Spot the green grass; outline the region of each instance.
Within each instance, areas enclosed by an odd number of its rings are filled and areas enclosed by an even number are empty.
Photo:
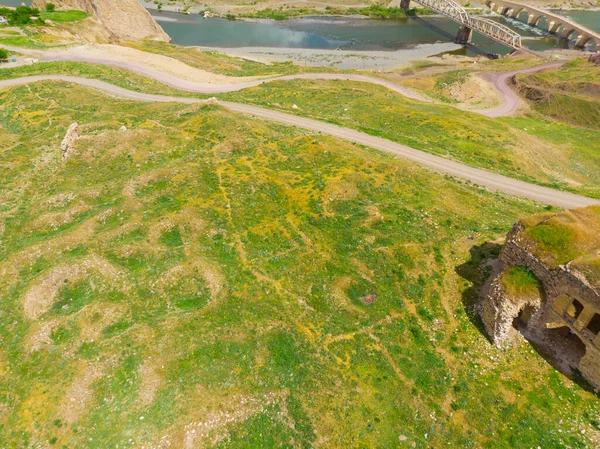
[[[540,286],[539,282],[533,273],[525,267],[519,266],[512,266],[502,274],[502,283],[507,293],[514,298],[521,298],[539,295],[540,290]]]
[[[236,15],[228,13],[227,17],[231,19],[240,18],[286,20],[295,17],[318,16],[336,16],[359,15],[375,19],[399,19],[417,15],[430,15],[434,12],[424,8],[414,8],[407,11],[398,7],[387,7],[376,4],[361,8],[356,7],[345,8],[332,6],[328,6],[323,9],[307,8],[277,9],[267,8],[255,11],[240,13]]]
[[[217,51],[201,51],[195,48],[188,48],[164,42],[147,40],[140,42],[129,42],[122,44],[142,51],[167,56],[179,60],[190,66],[214,73],[231,76],[257,76],[293,74],[305,72],[332,72],[332,69],[316,67],[301,67],[290,61],[286,62],[277,62],[266,64],[245,59],[232,57]]]
[[[525,181],[595,197],[600,197],[600,152],[597,146],[589,144],[600,139],[600,130],[571,126],[537,114],[513,118],[489,119],[475,113],[459,112],[454,108],[412,101],[383,87],[355,82],[321,81],[288,81],[267,83],[261,86],[234,93],[218,95],[222,99],[255,104],[346,126],[475,166],[484,168]],[[0,79],[28,75],[61,73],[103,80],[131,90],[155,94],[204,98],[208,95],[184,92],[122,69],[81,63],[62,62],[58,63],[44,63],[0,71]],[[450,82],[465,75],[463,71],[444,74]],[[291,109],[295,103],[300,109]]]
[[[518,75],[517,80],[517,89],[527,98],[534,109],[545,115],[567,123],[600,130],[600,66],[582,59],[576,59],[567,63],[560,68],[529,75]]]
[[[167,439],[172,446],[237,447],[399,447],[400,438],[417,448],[591,447],[598,399],[559,373],[523,343],[504,349],[493,348],[476,327],[468,300],[471,283],[459,275],[477,245],[502,237],[519,218],[541,210],[541,206],[501,196],[424,170],[413,164],[337,139],[235,114],[214,105],[146,104],[116,100],[89,89],[52,81],[0,91],[0,297],[0,447],[75,446],[94,448],[157,446]],[[79,123],[81,136],[71,157],[62,161],[60,142],[72,122]],[[377,296],[367,304],[361,300],[365,294]]]
[[[455,108],[412,101],[383,87],[356,82],[318,81],[287,81],[268,83],[254,88],[220,96],[226,99],[259,105],[356,129],[462,162],[526,181],[600,198],[600,152],[598,147],[588,143],[600,140],[600,130],[570,127],[537,114],[518,119],[489,119],[478,114],[460,111]],[[299,109],[291,108],[295,104]]]
[[[47,46],[37,41],[32,39],[28,36],[0,36],[0,44],[8,46],[13,46],[33,49],[46,48]]]
[[[585,262],[588,256],[597,256],[600,245],[600,206],[591,206],[583,209],[577,209],[557,214],[547,214],[531,217],[524,221],[525,229],[524,233],[530,240],[530,244],[535,254],[550,266],[555,267],[580,258]]]
[[[44,11],[39,15],[44,20],[50,20],[54,22],[73,22],[85,19],[90,16],[85,12],[77,10],[62,10],[60,11],[54,11],[52,12]]]
[[[163,84],[159,82],[127,70],[108,66],[74,62],[62,61],[64,62],[43,62],[30,65],[7,69],[0,70],[0,79],[8,79],[18,77],[48,74],[63,74],[101,80],[130,90],[152,94],[188,97],[208,98],[208,95],[196,94],[179,90]]]
[[[455,108],[412,101],[383,87],[356,82],[320,81],[288,81],[270,83],[235,93],[218,95],[222,99],[250,103],[330,122],[376,135],[436,154],[523,180],[594,197],[600,197],[600,153],[597,147],[589,144],[600,139],[600,130],[574,127],[537,114],[515,118],[489,119],[477,114],[466,112],[457,113]],[[0,71],[0,79],[39,74],[61,73],[103,80],[125,88],[146,93],[205,98],[210,96],[183,92],[147,78],[122,69],[81,63],[62,62],[58,63],[44,63]],[[449,73],[449,79],[460,77],[461,73]],[[295,104],[300,107],[296,110],[291,107]]]

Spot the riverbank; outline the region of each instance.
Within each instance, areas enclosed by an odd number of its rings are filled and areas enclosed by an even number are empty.
[[[387,8],[380,5],[374,5],[369,2],[363,2],[359,1],[353,4],[352,0],[343,0],[342,4],[337,4],[333,2],[305,1],[280,1],[264,2],[251,4],[243,1],[224,4],[209,1],[193,5],[185,1],[178,1],[171,4],[161,4],[160,9],[154,1],[139,0],[148,10],[176,12],[181,13],[198,14],[205,11],[212,11],[225,16],[230,15],[239,18],[253,17],[282,19],[298,17],[321,15],[325,17],[330,16],[348,16],[357,15],[368,18],[397,18],[401,12],[395,11],[400,8]],[[593,5],[586,1],[565,3],[558,6],[554,0],[528,0],[528,4],[547,9],[566,11],[600,11],[600,4]],[[480,11],[484,13],[490,11],[483,3],[466,0],[460,0],[459,4],[469,11],[474,12]],[[418,14],[425,15],[432,13],[414,3],[415,10]],[[369,14],[368,11],[373,5],[376,9]],[[392,9],[386,14],[381,10]]]
[[[389,70],[407,66],[413,62],[445,53],[461,50],[462,46],[452,43],[440,43],[438,44],[421,44],[409,49],[393,51],[367,51],[321,50],[298,48],[241,47],[228,49],[209,47],[193,47],[203,51],[218,51],[234,57],[266,63],[290,61],[301,66],[318,67],[327,67],[345,70],[353,69],[374,70]]]

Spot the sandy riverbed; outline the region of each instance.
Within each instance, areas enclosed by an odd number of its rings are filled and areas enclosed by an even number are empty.
[[[269,48],[259,47],[221,48],[195,47],[201,50],[208,50],[219,51],[233,56],[262,62],[285,61],[292,61],[299,65],[326,67],[333,67],[341,69],[357,69],[380,70],[393,68],[405,65],[409,62],[422,59],[445,52],[452,51],[462,48],[461,46],[453,43],[437,43],[435,44],[422,44],[411,48],[394,51],[366,51],[326,50],[295,48]]]

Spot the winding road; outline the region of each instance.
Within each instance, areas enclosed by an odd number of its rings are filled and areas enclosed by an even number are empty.
[[[464,179],[491,190],[565,208],[581,207],[596,204],[600,204],[600,200],[527,183],[430,154],[410,147],[354,130],[273,110],[244,104],[218,101],[223,106],[236,112],[337,137],[370,147],[408,159],[441,173]],[[203,102],[207,100],[147,94],[128,90],[99,80],[79,77],[58,75],[39,75],[0,81],[0,89],[44,81],[61,81],[75,83],[102,91],[111,96],[122,99],[151,102],[174,102],[190,104]]]
[[[563,62],[555,62],[546,64],[536,67],[525,69],[506,72],[486,72],[482,74],[482,77],[492,84],[503,100],[499,106],[485,110],[480,110],[474,111],[492,118],[513,115],[523,103],[520,97],[509,87],[508,82],[512,77],[518,74],[532,74],[547,69],[557,68],[564,64]]]
[[[237,81],[235,83],[201,82],[184,79],[148,66],[134,58],[124,60],[115,56],[106,55],[101,57],[86,52],[84,46],[70,51],[28,50],[30,54],[35,56],[44,62],[58,62],[63,61],[87,63],[115,67],[127,70],[155,80],[170,87],[189,92],[211,94],[234,92],[276,81],[305,80],[325,80],[358,81],[382,86],[410,99],[431,103],[430,99],[410,89],[381,78],[370,76],[354,74],[315,73],[268,77],[248,81],[238,78],[229,78]],[[492,118],[511,115],[517,111],[524,103],[516,93],[507,86],[507,80],[519,73],[527,74],[534,73],[547,69],[559,67],[563,62],[545,64],[531,68],[507,72],[492,73],[484,72],[484,78],[491,83],[498,92],[501,100],[500,104],[490,109],[474,110],[470,111]],[[23,51],[17,47],[0,46],[12,51]],[[180,65],[181,61],[169,59]]]

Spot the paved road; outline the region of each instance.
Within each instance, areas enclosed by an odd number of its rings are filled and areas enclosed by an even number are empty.
[[[218,102],[223,106],[235,112],[252,115],[260,118],[330,135],[344,139],[405,158],[442,173],[467,180],[491,190],[565,208],[581,207],[596,204],[600,204],[599,200],[539,186],[492,173],[488,171],[472,167],[399,144],[385,139],[369,135],[365,133],[321,122],[255,106],[228,102]],[[41,75],[0,81],[0,89],[48,80],[55,80],[71,82],[100,90],[114,97],[139,101],[160,102],[199,103],[204,101],[199,99],[152,95],[131,91],[97,80],[69,76],[51,75]]]

